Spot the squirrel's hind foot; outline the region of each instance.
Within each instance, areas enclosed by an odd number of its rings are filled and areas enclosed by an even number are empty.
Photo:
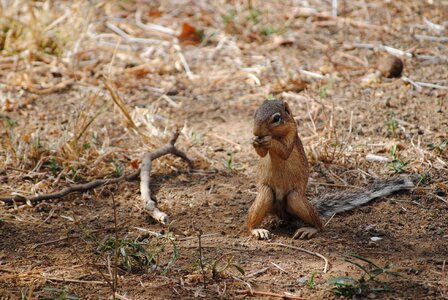
[[[319,230],[315,228],[311,227],[304,227],[297,229],[293,237],[293,239],[305,239],[310,238],[316,234]]]
[[[251,231],[252,235],[256,237],[261,240],[269,240],[271,238],[271,234],[268,230],[264,229],[252,229]]]

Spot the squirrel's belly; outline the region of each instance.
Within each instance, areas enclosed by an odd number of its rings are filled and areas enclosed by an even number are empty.
[[[259,183],[267,185],[272,189],[274,194],[277,201],[282,200],[293,190],[301,188],[303,179],[298,176],[297,167],[292,165],[288,161],[278,162],[278,161],[273,164],[269,156],[267,156],[261,160],[259,166]]]

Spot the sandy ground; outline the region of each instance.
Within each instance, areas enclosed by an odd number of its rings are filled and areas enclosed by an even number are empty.
[[[10,73],[2,75],[0,174],[0,195],[47,193],[78,183],[133,171],[143,155],[164,143],[176,126],[183,130],[177,145],[195,160],[195,168],[190,174],[185,163],[175,157],[164,157],[154,162],[151,187],[160,209],[168,213],[174,222],[169,228],[156,223],[142,210],[138,181],[122,183],[29,206],[21,204],[0,206],[0,299],[101,299],[112,298],[112,272],[118,269],[118,295],[124,299],[246,298],[254,290],[256,298],[294,295],[306,299],[336,299],[331,279],[349,277],[356,281],[367,274],[345,257],[355,253],[400,276],[383,274],[361,287],[356,298],[439,299],[448,298],[448,273],[447,172],[448,153],[447,90],[414,86],[398,78],[382,78],[366,83],[361,80],[372,72],[385,51],[360,48],[358,44],[385,45],[411,53],[413,57],[403,56],[405,76],[415,81],[448,86],[447,42],[419,40],[415,35],[444,36],[423,20],[447,26],[448,4],[443,0],[431,5],[423,1],[373,1],[341,4],[338,18],[304,15],[302,1],[261,2],[226,1],[207,2],[165,1],[160,4],[114,3],[96,5],[90,22],[97,36],[87,35],[81,42],[77,64],[68,66],[59,60],[21,61],[14,72],[6,59],[1,63]],[[293,109],[312,169],[308,197],[369,185],[375,178],[394,176],[399,171],[410,175],[419,187],[332,217],[322,232],[310,240],[290,240],[296,226],[270,218],[263,225],[274,233],[271,241],[259,241],[249,236],[244,224],[247,211],[254,198],[257,157],[250,144],[253,112],[269,94],[287,101]],[[191,36],[177,49],[171,36],[135,26],[135,11],[143,10],[143,22],[158,24],[177,31],[185,21],[204,31],[205,37],[199,45]],[[123,40],[119,46],[106,44],[106,34],[116,34],[106,23],[114,23],[133,37],[156,38],[166,42],[153,45]],[[150,138],[145,138],[130,127],[122,112],[114,104],[99,77],[104,75],[123,100],[138,128]],[[115,224],[131,266],[121,256],[118,268],[114,268],[113,244]],[[389,157],[396,147],[394,165],[366,160],[367,153]],[[327,14],[332,10],[328,2],[308,0],[310,7]],[[329,262],[328,272],[323,273],[324,259],[277,243],[299,247],[325,256]],[[71,80],[67,87],[38,91],[66,80]],[[301,68],[325,76],[322,80],[300,73]],[[77,18],[90,12],[77,2]],[[186,60],[193,75],[187,76],[181,56]],[[36,4],[36,11],[57,10]],[[92,119],[78,140],[72,141]],[[116,202],[116,224],[112,200]],[[369,264],[352,258],[363,267]],[[197,232],[202,232],[200,248]]]

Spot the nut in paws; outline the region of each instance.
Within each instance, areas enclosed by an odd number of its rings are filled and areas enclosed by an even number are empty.
[[[272,138],[271,136],[258,137],[258,136],[253,138],[252,143],[254,147],[262,147],[269,148],[271,144]]]

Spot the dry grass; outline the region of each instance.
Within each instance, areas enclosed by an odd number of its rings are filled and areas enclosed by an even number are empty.
[[[446,202],[448,162],[447,90],[411,85],[399,79],[380,79],[363,86],[362,79],[375,70],[377,60],[386,52],[403,54],[404,74],[413,81],[448,86],[448,73],[446,69],[446,45],[439,38],[447,36],[447,1],[412,1],[408,4],[398,1],[340,1],[339,17],[330,17],[331,1],[298,1],[162,1],[148,4],[135,1],[1,1],[0,19],[0,196],[48,193],[70,185],[98,178],[117,176],[138,168],[143,153],[163,145],[175,127],[182,127],[182,146],[196,157],[199,170],[192,178],[179,180],[206,182],[209,195],[218,186],[226,188],[228,173],[246,182],[252,182],[254,159],[244,139],[250,136],[251,113],[261,100],[272,95],[289,101],[295,113],[313,170],[311,193],[322,192],[321,185],[328,184],[338,187],[361,186],[374,178],[401,172],[413,175],[418,183],[414,196]],[[1,268],[3,282],[16,282],[17,287],[28,287],[28,293],[40,292],[46,281],[87,281],[93,284],[103,281],[94,267],[74,264],[63,268],[38,266],[13,269],[10,265]],[[43,219],[26,205],[20,207],[1,207],[2,219],[9,224],[47,228],[53,217],[46,215]],[[193,205],[185,194],[201,193],[190,186],[176,186],[167,194],[185,204],[186,210]],[[171,158],[157,162],[156,171],[179,171],[177,161]],[[176,285],[183,295],[210,295],[193,285]],[[183,260],[180,269],[172,272],[180,277],[193,272]],[[389,158],[389,163],[366,160],[367,153]],[[161,285],[175,285],[173,277],[153,279]],[[132,206],[125,188],[120,201],[131,211]],[[167,203],[181,220],[185,210]],[[218,174],[225,177],[215,182],[203,174]],[[182,32],[184,22],[195,26],[191,32]],[[217,284],[218,295],[228,295],[221,283]],[[252,197],[248,184],[244,189],[246,199]],[[421,36],[436,36],[439,40],[423,40]],[[82,259],[94,259],[94,252],[86,241],[91,256]],[[140,279],[131,274],[124,282]],[[50,205],[53,213],[66,216]],[[439,293],[446,295],[446,286],[442,286]],[[63,226],[74,227],[77,220]],[[91,193],[101,198],[101,191]],[[235,281],[224,281],[239,287]]]

